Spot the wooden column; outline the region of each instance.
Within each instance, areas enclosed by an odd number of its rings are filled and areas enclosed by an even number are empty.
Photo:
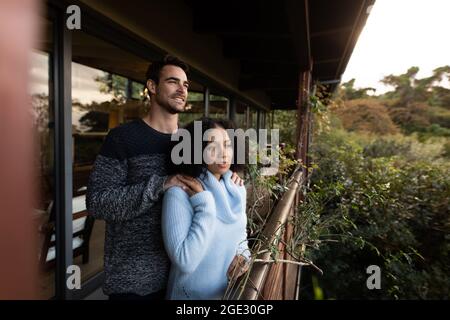
[[[299,83],[297,105],[297,124],[296,155],[297,159],[301,160],[303,164],[306,164],[307,147],[308,143],[309,119],[309,98],[311,78],[311,73],[310,69],[305,71],[301,71],[299,75]]]
[[[205,117],[209,117],[209,113],[210,99],[210,92],[209,88],[205,86],[204,89],[204,115]]]
[[[235,122],[236,120],[236,100],[234,97],[230,97],[228,101],[228,107],[229,105],[228,112],[228,117],[231,121]]]
[[[306,141],[307,141],[306,148],[309,152],[309,146],[311,145],[313,136],[314,124],[314,119],[313,114],[310,107],[308,107],[308,114],[307,118],[308,126],[308,132]],[[306,159],[306,165],[309,169],[311,162],[310,164],[311,160],[309,156],[307,156]],[[316,94],[317,86],[313,84],[311,94],[315,95]],[[308,175],[308,171],[306,174]]]

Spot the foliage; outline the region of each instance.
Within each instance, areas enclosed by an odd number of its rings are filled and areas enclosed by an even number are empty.
[[[433,70],[433,74],[429,77],[418,79],[416,77],[419,71],[419,67],[412,67],[408,69],[406,73],[399,75],[390,75],[383,78],[381,82],[394,88],[394,91],[388,92],[384,97],[399,99],[404,104],[411,102],[427,102],[431,99],[435,105],[442,106],[441,103],[449,98],[447,95],[450,91],[446,90],[440,84],[444,78],[450,79],[450,66],[443,66]]]
[[[279,129],[279,133],[280,141],[293,146],[295,145],[297,121],[297,110],[275,110],[273,113],[274,120],[274,124],[273,129]]]
[[[384,145],[380,139],[365,145],[344,131],[332,131],[316,137],[313,152],[317,167],[312,176],[311,187],[307,190],[305,202],[298,208],[305,222],[304,228],[310,248],[306,255],[324,270],[324,276],[318,279],[326,298],[403,299],[440,299],[449,297],[448,274],[449,270],[450,192],[450,166],[443,163],[417,160],[410,161],[401,155],[411,151],[411,147],[399,141],[392,140]],[[364,284],[367,278],[366,269],[371,264],[380,265],[382,272],[382,290],[368,290]],[[304,290],[304,297],[313,299],[313,291]],[[310,280],[303,278],[307,288],[312,289]],[[330,242],[329,239],[337,239],[340,243]]]
[[[422,140],[437,136],[448,137],[450,125],[450,89],[442,85],[450,79],[450,66],[442,66],[434,70],[431,76],[418,79],[417,75],[419,71],[419,67],[411,67],[404,74],[396,75],[388,75],[380,81],[394,89],[379,96],[367,94],[372,88],[354,88],[354,79],[341,85],[335,97],[337,108],[333,108],[334,112],[347,130],[369,132],[380,134],[380,129],[386,134],[391,134],[395,132],[394,126],[400,128],[403,133],[408,134],[419,133]],[[393,129],[383,130],[383,124]]]
[[[412,132],[422,131],[430,125],[430,121],[427,112],[428,107],[425,103],[415,102],[410,102],[406,104],[402,104],[400,101],[395,101],[389,105],[389,114],[392,119],[392,121],[398,125],[402,128],[404,133],[409,134],[414,133]]]
[[[410,68],[404,75],[390,75],[382,80],[395,89],[381,96],[368,95],[370,88],[355,89],[353,80],[344,85],[331,101],[320,89],[310,97],[310,104],[314,117],[313,136],[310,154],[312,160],[310,180],[303,190],[304,200],[299,204],[294,222],[294,233],[286,249],[295,255],[306,247],[304,261],[315,262],[302,270],[301,298],[316,299],[448,299],[450,295],[449,268],[450,212],[450,141],[448,133],[450,122],[448,89],[440,86],[440,81],[449,75],[449,67],[437,68],[431,78],[415,79],[419,68]],[[283,179],[296,164],[285,157],[286,169],[277,177],[260,177],[258,167],[249,168],[249,181],[252,186],[249,204],[251,237],[258,236],[278,197],[286,190],[286,183]],[[280,129],[281,141],[295,145],[296,111],[275,111],[274,126]],[[371,264],[381,267],[381,290],[370,290],[366,287],[367,269]],[[272,200],[266,207],[259,205],[264,197]],[[277,247],[269,247],[265,248],[276,255]],[[324,271],[322,277],[315,272],[320,268]]]
[[[340,118],[344,128],[349,131],[354,131],[371,132],[379,135],[394,134],[398,132],[398,128],[394,123],[388,113],[387,107],[375,99],[358,99],[354,100],[346,101],[341,106],[334,109],[334,113]]]
[[[312,160],[310,180],[301,190],[304,198],[296,209],[296,215],[293,221],[294,234],[285,248],[297,258],[306,247],[302,261],[311,262],[302,271],[301,298],[314,299],[448,299],[450,295],[449,267],[450,263],[450,150],[450,103],[450,90],[441,86],[442,79],[450,76],[450,67],[437,68],[429,78],[417,79],[418,68],[412,67],[405,74],[386,76],[383,82],[394,87],[393,91],[380,96],[370,95],[371,88],[354,88],[354,79],[343,85],[331,101],[320,86],[311,96],[309,102],[314,117],[313,136],[310,154]],[[257,238],[278,198],[286,189],[285,177],[298,164],[292,160],[293,148],[282,161],[285,167],[277,177],[262,177],[257,166],[249,167],[248,178],[250,182],[249,221],[251,242],[264,242]],[[274,111],[274,127],[279,128],[282,141],[295,146],[297,111]],[[381,267],[381,290],[369,290],[366,285],[367,269],[371,264]],[[268,250],[275,257],[279,247],[266,244],[262,249]],[[268,206],[261,205],[263,199],[271,199]],[[323,271],[323,275],[318,275],[315,271]]]
[[[99,83],[99,92],[105,93],[112,94],[114,102],[121,104],[125,103],[127,99],[127,78],[118,75],[107,73],[105,72],[103,76],[98,76],[94,79]]]
[[[434,69],[433,75],[427,78],[417,79],[418,68],[412,67],[404,74],[387,76],[381,81],[393,87],[392,91],[380,96],[369,95],[370,88],[355,89],[353,80],[341,85],[331,104],[327,103],[320,117],[315,117],[315,126],[326,130],[315,130],[311,150],[313,173],[304,191],[305,198],[298,208],[298,230],[295,241],[306,245],[306,257],[323,270],[321,278],[311,267],[303,270],[301,297],[312,299],[448,299],[450,295],[449,283],[450,195],[450,135],[450,90],[442,86],[442,80],[450,77],[450,66]],[[369,265],[378,265],[381,269],[381,290],[370,290],[365,286],[368,275],[365,271]]]
[[[279,167],[276,175],[269,175],[263,176],[261,173],[261,164],[247,165],[246,180],[249,182],[247,186],[247,211],[249,231],[250,237],[257,236],[264,226],[267,219],[279,197],[286,191],[287,181],[286,177],[289,177],[299,162],[294,159],[295,149],[288,145],[278,150],[279,162]]]

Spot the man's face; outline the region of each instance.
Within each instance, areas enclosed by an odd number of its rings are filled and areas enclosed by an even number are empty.
[[[148,85],[149,90],[154,96],[158,105],[162,107],[172,114],[176,114],[184,111],[187,100],[189,83],[185,72],[179,67],[171,65],[166,65],[161,70],[160,75],[159,84],[155,85],[153,81],[149,80]]]

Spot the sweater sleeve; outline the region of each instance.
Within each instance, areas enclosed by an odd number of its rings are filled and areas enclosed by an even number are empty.
[[[86,205],[89,213],[95,218],[113,222],[120,222],[130,220],[140,215],[145,212],[155,204],[160,198],[163,193],[163,187],[166,176],[151,175],[147,180],[137,184],[127,184],[127,162],[125,154],[125,147],[115,135],[114,128],[107,136],[103,145],[100,153],[97,157],[89,179],[86,200]]]
[[[183,272],[190,273],[195,270],[203,258],[208,248],[215,230],[216,211],[214,199],[209,191],[202,191],[189,198],[185,191],[177,187],[172,187],[166,193],[163,200],[162,225],[162,231],[165,247],[171,262],[175,265]]]

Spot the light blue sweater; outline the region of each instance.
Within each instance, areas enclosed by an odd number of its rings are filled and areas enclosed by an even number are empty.
[[[162,215],[162,232],[166,250],[172,263],[167,290],[167,298],[176,300],[195,299],[203,300],[210,299],[221,299],[226,289],[228,283],[226,273],[235,255],[241,254],[249,259],[250,255],[248,248],[246,228],[247,217],[245,213],[246,201],[246,191],[244,186],[238,186],[231,181],[232,171],[225,173],[219,182],[209,170],[206,176],[200,180],[205,190],[190,197],[180,187],[172,187],[167,190],[164,196]]]

